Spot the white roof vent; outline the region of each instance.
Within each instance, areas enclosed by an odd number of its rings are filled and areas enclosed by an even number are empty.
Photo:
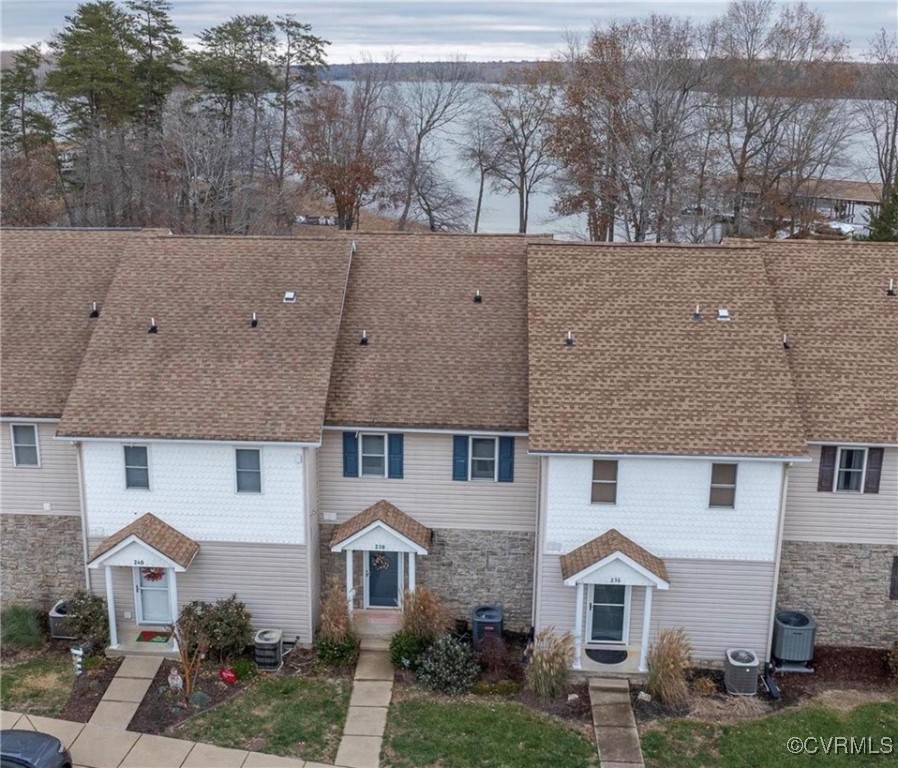
[[[729,310],[723,307],[719,307],[717,313],[717,317],[718,321],[727,321],[731,320],[731,316]]]
[[[283,298],[283,303],[296,303],[297,295],[296,290],[289,290],[285,292]]]

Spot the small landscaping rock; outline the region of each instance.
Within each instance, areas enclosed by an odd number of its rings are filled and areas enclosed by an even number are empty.
[[[211,697],[200,689],[192,693],[189,698],[191,704],[197,707],[202,708],[208,706],[211,701]]]
[[[573,702],[578,700],[579,699],[579,695],[575,693],[569,693],[567,699],[568,702]]]
[[[637,697],[640,701],[647,702],[653,701],[651,695],[644,691],[640,691],[637,695]]]

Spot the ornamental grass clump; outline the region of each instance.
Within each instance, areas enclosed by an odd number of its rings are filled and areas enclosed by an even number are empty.
[[[332,580],[329,585],[321,604],[318,631],[314,646],[318,659],[329,666],[350,666],[356,662],[358,654],[358,641],[353,628],[345,588],[336,580]]]
[[[663,704],[674,707],[682,705],[689,699],[689,689],[687,679],[687,672],[691,664],[691,643],[685,630],[681,627],[662,630],[649,650],[647,662],[648,670],[645,680],[644,688],[655,700]]]
[[[433,691],[451,695],[461,695],[469,691],[479,675],[480,667],[470,647],[447,634],[439,638],[421,658],[418,670],[418,681]]]
[[[537,633],[529,649],[529,662],[526,669],[526,683],[528,688],[541,699],[554,699],[566,694],[568,686],[568,675],[574,659],[574,642],[570,633],[557,633],[553,627],[547,627]]]
[[[402,616],[402,631],[418,639],[429,646],[446,633],[451,625],[451,614],[440,598],[432,591],[424,587],[419,587],[414,591],[408,591],[404,593]]]
[[[4,649],[23,650],[33,650],[42,646],[45,639],[37,613],[34,609],[24,605],[15,604],[4,608],[0,617],[0,642]]]

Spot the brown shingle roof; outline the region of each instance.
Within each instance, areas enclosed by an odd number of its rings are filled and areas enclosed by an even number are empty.
[[[622,553],[666,582],[670,582],[664,561],[644,549],[615,529],[609,530],[567,554],[561,556],[560,561],[563,581],[568,579],[616,552]]]
[[[133,535],[149,546],[184,568],[188,568],[199,549],[200,545],[151,513],[147,513],[102,541],[87,562],[93,562],[122,542]]]
[[[385,500],[381,500],[351,518],[339,526],[332,535],[330,546],[335,546],[377,521],[382,522],[398,533],[409,539],[425,549],[429,548],[432,536],[432,531]]]
[[[788,356],[809,441],[898,443],[898,297],[887,296],[889,278],[894,280],[898,291],[898,243],[766,241],[759,243],[772,287],[779,323],[789,342]]]
[[[335,425],[401,426],[506,430],[526,429],[527,417],[526,265],[525,238],[518,236],[425,235],[363,235],[356,238],[358,249],[354,256],[328,398],[326,422]],[[358,344],[362,330],[367,330],[369,344],[363,347]],[[476,289],[481,291],[482,303],[473,302]]]
[[[241,237],[166,237],[140,239],[127,249],[106,298],[104,310],[88,348],[59,427],[59,434],[73,436],[318,442],[320,433],[349,259],[349,244],[337,238],[317,240]],[[286,290],[296,290],[298,300],[291,305],[282,301]],[[150,317],[156,318],[158,334],[147,334]],[[258,328],[251,328],[251,313],[257,312]]]
[[[532,245],[529,256],[529,298],[530,450],[552,452],[699,455],[799,456],[807,453],[795,395],[760,251],[756,247],[585,245]],[[717,307],[729,308],[732,319],[727,323],[716,320]],[[575,346],[564,346],[566,331],[573,331]],[[701,305],[702,321],[692,321],[694,306]]]
[[[139,233],[135,230],[3,229],[0,235],[2,254],[2,272],[0,276],[2,316],[2,354],[0,358],[0,410],[4,416],[20,416],[36,418],[55,418],[61,415],[92,331],[98,321],[88,318],[92,302],[97,302],[102,314],[105,309],[105,296],[124,248]]]

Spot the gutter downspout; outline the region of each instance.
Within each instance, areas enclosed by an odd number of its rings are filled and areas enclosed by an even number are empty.
[[[547,457],[539,457],[539,470],[537,476],[537,492],[534,563],[534,577],[531,620],[531,629],[535,632],[537,631],[540,588],[542,583],[542,558],[541,553],[543,544],[544,532],[543,527],[545,516],[544,496],[546,489],[546,466],[548,461]]]
[[[775,556],[773,586],[770,611],[768,622],[768,631],[766,661],[770,662],[772,655],[772,641],[775,624],[774,620],[776,608],[782,549],[785,513],[789,478],[790,463],[783,463],[783,475],[776,545],[776,552]]]
[[[81,442],[75,442],[76,458],[79,486],[79,498],[81,510],[82,545],[84,561],[84,569],[85,587],[86,591],[90,592],[90,576],[88,566],[89,553],[88,540],[87,512],[85,487],[83,467],[82,446]]]

